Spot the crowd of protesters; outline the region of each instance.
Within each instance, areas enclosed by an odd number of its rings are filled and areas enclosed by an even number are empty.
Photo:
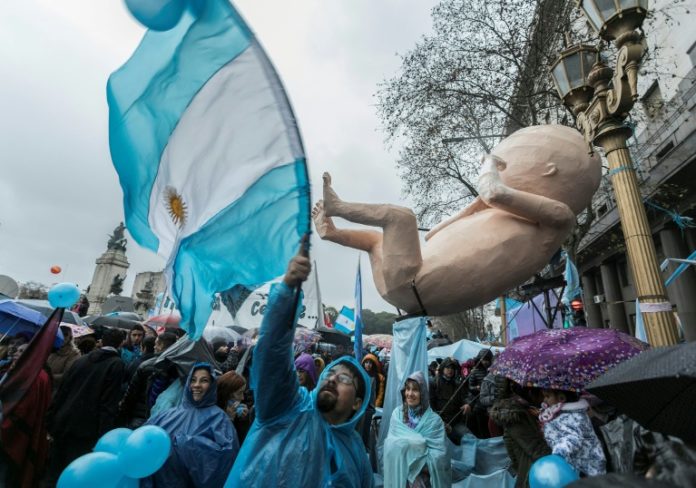
[[[388,351],[370,347],[359,362],[354,357],[313,350],[292,354],[294,290],[309,274],[309,261],[298,254],[291,262],[283,282],[274,288],[256,345],[230,344],[223,339],[196,342],[196,354],[173,352],[188,339],[168,329],[159,333],[138,324],[128,331],[106,327],[76,343],[69,327],[61,326],[65,342],[51,353],[22,403],[2,423],[0,485],[11,487],[53,487],[68,464],[92,450],[99,437],[114,428],[153,425],[163,428],[173,441],[170,455],[162,468],[139,483],[143,487],[342,486],[374,486],[374,471],[383,473],[384,486],[398,488],[448,487],[452,485],[451,444],[460,445],[465,436],[480,439],[502,436],[517,487],[529,487],[529,471],[536,460],[557,453],[585,479],[619,468],[610,444],[601,427],[619,415],[595,398],[568,391],[529,388],[488,372],[496,357],[488,348],[461,364],[453,357],[431,362],[429,370],[412,373],[400,387],[402,403],[392,412],[380,466],[376,465],[374,416],[382,415],[389,367]],[[685,460],[696,460],[690,449],[671,438],[647,431],[627,421],[635,453],[623,469],[677,483],[696,479]],[[3,352],[0,373],[8,373],[23,353],[30,338],[14,337]]]

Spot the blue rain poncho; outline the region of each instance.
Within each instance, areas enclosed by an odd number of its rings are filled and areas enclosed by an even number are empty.
[[[152,476],[141,481],[141,488],[205,488],[222,486],[239,450],[239,444],[236,432],[226,413],[216,406],[217,390],[213,369],[209,363],[199,363],[194,365],[189,373],[181,402],[178,407],[166,410],[150,418],[146,424],[159,426],[169,434],[173,445],[170,455],[163,467]],[[197,402],[193,400],[190,384],[194,371],[207,368],[214,380],[203,398]]]
[[[254,390],[256,417],[227,481],[225,488],[250,487],[276,487],[309,488],[330,486],[335,487],[373,487],[373,477],[369,461],[362,441],[355,429],[369,402],[364,400],[361,407],[347,422],[337,425],[328,424],[316,407],[319,386],[310,393],[299,385],[294,365],[292,348],[294,333],[293,312],[294,298],[292,290],[282,282],[272,288],[255,350],[251,374],[251,386]],[[370,398],[370,379],[356,360],[350,357],[342,357],[328,365],[318,380],[318,386],[332,367],[343,362],[350,362],[362,375],[366,400]]]
[[[447,439],[443,420],[429,406],[429,397],[426,383],[422,372],[416,372],[407,378],[418,383],[421,396],[421,402],[419,412],[421,416],[414,428],[404,423],[403,405],[398,406],[392,413],[388,434],[384,444],[384,488],[404,488],[408,482],[413,483],[426,465],[430,476],[430,485],[434,488],[450,488],[452,484],[451,461],[446,444]]]

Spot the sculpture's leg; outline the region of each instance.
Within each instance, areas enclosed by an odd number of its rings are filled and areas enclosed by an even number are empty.
[[[386,288],[382,270],[382,232],[371,230],[341,229],[336,228],[331,218],[326,216],[324,210],[323,201],[319,200],[315,205],[312,211],[312,216],[318,235],[324,240],[328,240],[344,246],[353,248],[367,252],[369,256],[374,282],[380,294],[386,293]]]
[[[382,233],[377,231],[371,230],[340,229],[336,228],[331,218],[326,216],[324,209],[323,200],[319,200],[315,205],[312,211],[312,216],[318,235],[324,240],[328,240],[344,246],[354,248],[371,253],[376,249],[382,246]]]
[[[344,202],[339,198],[331,187],[331,178],[328,173],[324,173],[324,198],[323,207],[327,217],[341,217],[352,222],[379,227],[383,228],[382,256],[384,277],[388,289],[397,288],[410,284],[420,269],[422,262],[422,258],[416,218],[410,209],[398,206],[385,204],[368,204]]]

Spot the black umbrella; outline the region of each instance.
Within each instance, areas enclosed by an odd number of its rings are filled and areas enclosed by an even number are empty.
[[[244,334],[248,329],[244,327],[236,325],[234,325],[229,327],[239,334]]]
[[[344,347],[348,348],[352,347],[351,336],[332,328],[328,328],[323,326],[321,326],[316,329],[322,335],[322,342]]]
[[[587,390],[615,407],[648,429],[665,434],[677,436],[688,442],[696,442],[696,423],[693,419],[694,405],[696,405],[696,343],[688,343],[675,346],[647,350],[618,365],[587,386]]]
[[[431,339],[427,344],[427,349],[429,350],[438,347],[452,344],[452,341],[448,338],[437,338],[435,339]]]
[[[54,312],[54,308],[48,305],[44,305],[40,304],[23,301],[21,300],[17,302],[26,307],[30,308],[39,312],[47,318]],[[62,322],[69,323],[75,325],[84,326],[85,322],[75,313],[69,310],[65,310],[63,315]]]
[[[116,316],[100,316],[90,320],[89,325],[94,326],[103,326],[113,328],[118,328],[127,330],[131,330],[136,324],[142,325],[140,322]]]

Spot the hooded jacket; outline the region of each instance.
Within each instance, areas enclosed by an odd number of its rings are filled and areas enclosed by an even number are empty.
[[[457,421],[464,422],[464,416],[458,415],[467,398],[468,388],[466,384],[462,386],[456,374],[459,369],[458,362],[449,358],[445,358],[439,367],[440,373],[430,384],[429,393],[430,405],[433,410],[440,415],[445,423],[449,423],[456,417]],[[450,367],[455,370],[455,374],[451,379],[447,379],[442,373],[446,367]]]
[[[373,389],[372,394],[372,402],[375,407],[379,408],[383,407],[385,391],[385,383],[386,385],[385,377],[382,373],[382,367],[377,357],[373,354],[366,354],[361,362],[370,361],[373,365],[374,375],[367,375],[371,377],[371,381]]]
[[[70,368],[81,356],[80,352],[72,341],[66,342],[56,351],[51,353],[47,360],[47,364],[51,372],[53,380],[53,391],[56,392],[60,385],[65,374]]]
[[[239,450],[239,444],[236,432],[225,412],[216,405],[217,389],[213,367],[207,363],[198,363],[192,367],[187,379],[180,406],[165,411],[149,419],[146,425],[156,425],[164,429],[170,436],[172,443],[170,455],[163,467],[152,476],[142,481],[140,486],[144,488],[157,488],[161,487],[174,488],[202,488],[222,486]],[[214,380],[201,400],[194,401],[190,387],[191,379],[195,371],[205,368]]]
[[[85,440],[96,440],[108,431],[115,427],[115,421],[122,392],[122,385],[125,373],[125,366],[118,352],[112,349],[101,348],[78,359],[64,375],[62,383],[55,396],[48,413],[48,429],[52,436],[58,438],[74,437]]]
[[[429,398],[425,378],[422,372],[415,372],[406,379],[416,381],[419,386],[421,400],[420,409],[422,413],[417,425],[413,429],[404,423],[403,405],[398,406],[392,413],[388,435],[384,443],[384,488],[402,488],[407,486],[407,482],[413,483],[420,474],[423,468],[427,466],[430,477],[430,485],[434,488],[449,488],[452,484],[451,461],[447,447],[444,423],[440,417],[429,407]],[[405,390],[405,383],[402,392],[402,398]]]
[[[543,430],[544,436],[553,453],[561,456],[580,473],[589,476],[597,476],[606,472],[606,460],[602,446],[593,428],[587,412],[589,406],[586,400],[582,399],[576,402],[561,403],[548,407],[541,412],[540,419],[543,423]]]
[[[267,308],[260,331],[251,372],[251,386],[255,394],[256,417],[225,485],[226,488],[249,487],[290,487],[294,488],[335,487],[373,487],[371,467],[361,439],[355,429],[369,402],[363,401],[360,409],[344,424],[330,425],[316,407],[319,387],[310,393],[304,388],[300,388],[293,360],[292,344],[297,316],[293,306],[295,302],[292,290],[282,283],[272,287]],[[365,389],[364,401],[370,397],[370,380],[360,365],[353,357],[342,357],[328,365],[317,382],[320,386],[329,370],[337,364],[350,363],[360,372]]]
[[[495,423],[504,428],[503,436],[506,449],[511,460],[511,467],[517,477],[515,488],[524,488],[529,486],[528,474],[532,464],[541,457],[551,454],[551,450],[547,444],[542,433],[541,428],[536,418],[522,399],[515,396],[510,398],[504,398],[496,401],[490,409],[490,417]]]
[[[308,388],[308,390],[314,389],[317,385],[317,379],[316,366],[314,360],[312,356],[306,353],[301,353],[294,362],[296,370],[301,370],[305,371],[311,380],[313,384],[312,388]]]

